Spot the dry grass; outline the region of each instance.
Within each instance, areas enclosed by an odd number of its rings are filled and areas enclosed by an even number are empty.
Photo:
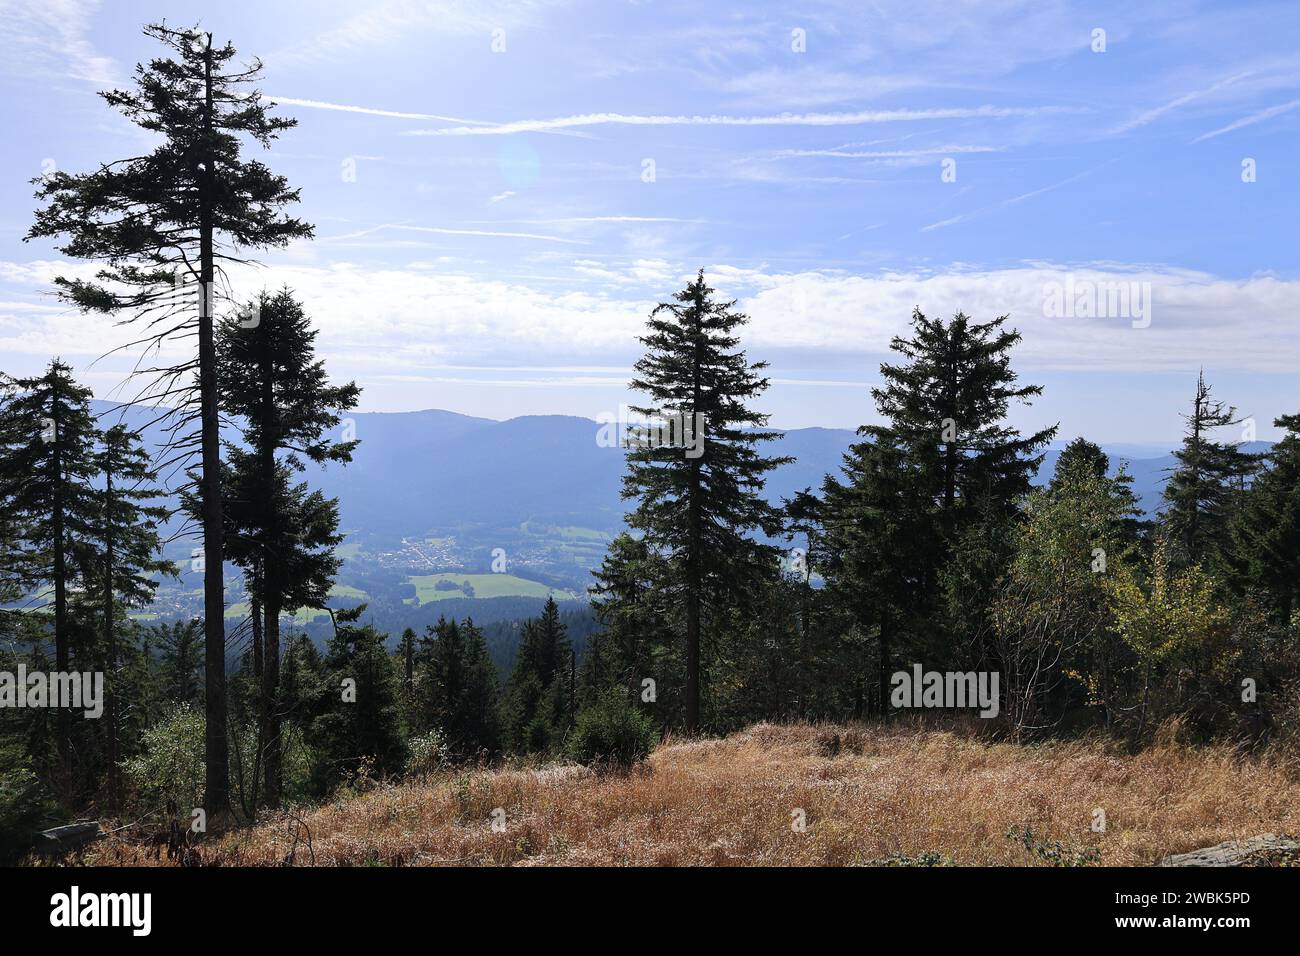
[[[282,861],[299,835],[294,862],[328,865],[844,865],[937,851],[961,864],[1024,865],[1042,863],[1006,833],[1030,827],[1039,841],[1057,841],[1072,853],[1098,847],[1103,865],[1146,865],[1166,855],[1263,832],[1300,832],[1300,766],[1281,757],[1239,758],[1226,748],[1189,748],[1165,743],[1134,755],[1103,741],[1060,742],[1033,746],[986,742],[964,734],[912,726],[759,726],[728,738],[664,744],[645,766],[627,775],[600,775],[576,766],[449,772],[421,782],[382,787],[302,814],[305,829],[284,816],[209,841],[200,848],[205,863],[274,864]],[[102,840],[83,862],[105,865],[157,863],[156,852],[139,842]],[[1092,832],[1093,808],[1105,809],[1107,832]],[[498,807],[505,811],[505,832],[492,832],[490,815]],[[793,831],[792,811],[806,811],[806,831]]]

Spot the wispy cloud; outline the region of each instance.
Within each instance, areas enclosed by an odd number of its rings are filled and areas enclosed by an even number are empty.
[[[999,147],[951,145],[937,147],[921,148],[906,150],[858,151],[839,148],[833,149],[790,149],[775,151],[773,158],[798,158],[813,157],[863,159],[897,159],[920,158],[941,155],[1001,152]]]
[[[387,230],[446,235],[501,238],[524,239],[583,245],[586,241],[547,235],[519,232],[462,229],[394,224],[382,224],[377,226],[345,234],[321,238],[325,242],[336,242],[356,239]]]
[[[94,33],[91,22],[99,7],[99,3],[85,0],[5,0],[0,5],[0,45],[5,50],[0,62],[13,71],[65,72],[73,78],[98,85],[110,85],[119,82],[119,72],[113,58],[98,52],[90,38]]]
[[[1197,143],[1258,123],[1300,107],[1300,98],[1289,102],[1268,108],[1238,120],[1228,125],[1206,133],[1195,138],[1191,143]]]
[[[707,220],[697,219],[686,219],[674,217],[619,215],[607,215],[605,216],[583,216],[529,219],[501,220],[497,221],[538,224],[610,223],[699,223]]]
[[[1058,182],[1007,198],[997,203],[977,209],[969,213],[961,214],[921,227],[920,232],[927,232],[953,225],[976,217],[990,211],[1021,203],[1066,186],[1089,176],[1116,161],[1112,159],[1106,162],[1066,178]]]
[[[490,125],[450,127],[407,131],[407,135],[433,136],[507,135],[604,125],[655,126],[727,126],[750,127],[773,126],[803,126],[824,127],[955,119],[988,119],[1037,116],[1062,113],[1083,112],[1083,108],[1056,106],[1008,107],[986,105],[975,107],[882,110],[847,112],[784,113],[773,115],[738,116],[728,115],[682,115],[628,114],[609,112],[582,114],[544,119],[529,119]]]
[[[354,52],[381,49],[418,33],[462,34],[486,33],[493,28],[513,26],[531,19],[538,9],[547,5],[539,0],[522,3],[517,0],[390,0],[386,2],[364,6],[361,11],[324,30],[308,34],[267,58],[268,62],[287,65],[332,61]]]
[[[1176,110],[1187,104],[1211,95],[1252,75],[1252,71],[1246,71],[1221,79],[1208,87],[1186,93],[1160,106],[1150,109],[1110,130],[1115,135],[1125,133],[1150,123],[1169,112]]]

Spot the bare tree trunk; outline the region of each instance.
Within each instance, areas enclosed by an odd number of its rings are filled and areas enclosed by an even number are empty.
[[[213,99],[211,37],[208,33],[205,57],[205,102],[203,138],[206,157],[200,177],[200,283],[199,360],[202,473],[201,492],[204,544],[205,709],[205,807],[210,818],[229,809],[229,751],[227,731],[223,560],[223,526],[219,439],[219,416],[213,317],[214,250],[212,137]]]
[[[117,677],[117,637],[114,618],[114,543],[112,523],[113,477],[110,465],[105,471],[105,510],[104,517],[105,539],[105,574],[103,600],[105,643],[107,652],[106,673],[107,678],[106,713],[108,720],[108,765],[109,809],[115,815],[120,807],[121,792],[119,760],[120,738],[116,685]]]
[[[250,618],[252,634],[252,671],[254,679],[254,685],[260,693],[263,676],[263,640],[262,605],[260,601],[254,600],[251,604]]]
[[[263,666],[264,670],[263,693],[265,712],[264,748],[265,752],[264,775],[265,803],[272,808],[279,807],[282,796],[282,762],[281,717],[278,693],[280,662],[279,637],[279,612],[278,603],[272,599],[266,602],[263,632],[265,645]]]
[[[55,491],[52,510],[53,558],[55,617],[55,644],[56,672],[65,673],[69,670],[69,651],[67,611],[65,528],[62,445],[62,409],[56,381],[51,412],[54,423],[54,447],[51,459]],[[59,708],[56,712],[56,731],[58,758],[64,786],[70,782],[71,766],[70,747],[71,725],[69,708]]]
[[[879,628],[879,650],[878,673],[881,715],[883,721],[888,721],[891,715],[889,701],[891,642],[891,624],[887,613],[882,616]]]

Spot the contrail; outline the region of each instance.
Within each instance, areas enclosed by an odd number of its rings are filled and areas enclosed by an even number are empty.
[[[705,115],[647,115],[614,113],[610,112],[582,114],[556,118],[522,120],[497,124],[485,124],[408,131],[407,135],[431,136],[502,135],[529,132],[543,132],[598,125],[673,126],[841,126],[893,122],[950,119],[1022,117],[1049,113],[1080,112],[1080,108],[1047,106],[1039,107],[998,107],[986,105],[981,107],[914,110],[892,110],[827,113],[784,114],[751,116]]]

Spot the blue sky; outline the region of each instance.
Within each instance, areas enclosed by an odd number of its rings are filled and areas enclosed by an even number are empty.
[[[231,276],[240,295],[288,282],[322,327],[319,345],[336,377],[356,378],[367,410],[445,409],[497,418],[536,413],[595,415],[619,407],[644,316],[699,267],[753,319],[744,339],[752,357],[770,360],[773,385],[763,402],[777,426],[853,426],[874,419],[868,387],[914,305],[929,314],[1009,315],[1025,337],[1014,365],[1046,394],[1015,420],[1118,443],[1174,440],[1200,365],[1219,395],[1256,419],[1258,437],[1273,438],[1272,417],[1300,409],[1300,229],[1300,6],[1290,3],[877,2],[804,4],[619,2],[161,3],[0,0],[0,300],[0,370],[26,374],[61,353],[102,396],[116,394],[127,360],[94,360],[125,335],[102,319],[71,314],[48,297],[49,277],[65,269],[49,244],[21,243],[34,205],[28,180],[50,166],[76,171],[147,148],[150,142],[93,94],[126,81],[134,62],[158,53],[139,26],[164,15],[173,26],[197,22],[266,64],[262,90],[301,123],[275,146],[267,161],[303,189],[302,215],[317,225],[317,239],[262,256],[263,267]],[[1145,314],[1052,315],[1046,289],[1102,288],[1120,281],[1144,296]]]

